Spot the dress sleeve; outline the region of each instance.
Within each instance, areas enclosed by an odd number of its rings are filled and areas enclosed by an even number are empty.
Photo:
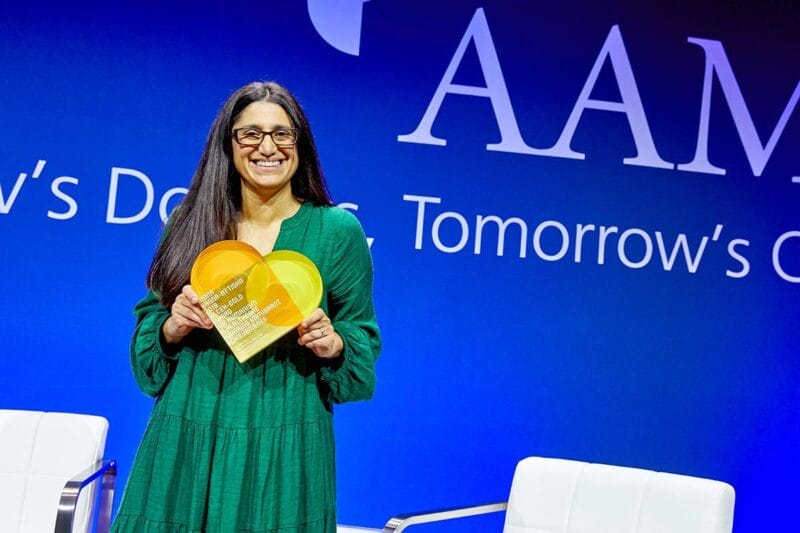
[[[334,328],[344,342],[344,348],[340,356],[321,366],[321,379],[327,386],[326,401],[333,403],[340,403],[371,398],[375,388],[375,361],[381,349],[381,339],[376,320],[372,296],[373,270],[371,255],[363,230],[355,217],[346,211],[341,211],[344,222],[336,236],[332,274],[328,281],[329,313]]]
[[[177,361],[177,354],[175,350],[171,350],[162,335],[162,326],[171,313],[162,306],[156,294],[151,291],[145,298],[138,303],[134,309],[137,323],[131,344],[131,363],[135,379],[140,389],[149,396],[157,396],[161,394],[172,374]]]

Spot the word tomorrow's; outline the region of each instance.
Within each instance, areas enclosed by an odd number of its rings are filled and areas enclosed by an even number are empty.
[[[473,222],[461,213],[454,211],[443,211],[433,216],[426,207],[441,204],[442,199],[438,197],[406,194],[402,200],[417,204],[414,249],[422,250],[428,232],[435,248],[440,252],[453,254],[468,250],[467,246],[471,240],[473,255],[484,254],[484,238],[496,239],[496,256],[505,256],[507,235],[518,236],[518,245],[513,253],[522,258],[527,257],[530,246],[539,259],[550,262],[572,259],[575,263],[592,262],[602,266],[608,260],[617,259],[625,268],[640,269],[657,262],[666,271],[680,270],[682,262],[689,274],[697,273],[710,244],[719,242],[724,229],[723,224],[716,224],[712,234],[702,236],[696,244],[690,243],[690,237],[682,233],[670,238],[660,231],[649,232],[641,228],[625,228],[592,224],[577,224],[572,228],[557,220],[545,220],[536,225],[529,238],[529,223],[518,217],[501,218],[495,215],[476,215]],[[792,283],[800,283],[800,271],[791,272],[781,259],[784,246],[800,244],[800,231],[789,231],[780,235],[772,244],[772,266],[779,278]],[[727,241],[726,252],[733,265],[724,271],[728,278],[742,278],[750,274],[751,264],[745,253],[751,242],[741,237]],[[593,251],[596,257],[588,257]]]

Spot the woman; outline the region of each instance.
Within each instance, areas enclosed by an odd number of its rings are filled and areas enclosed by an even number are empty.
[[[336,520],[332,404],[371,397],[375,385],[374,362],[381,345],[372,302],[372,262],[362,229],[353,215],[331,205],[308,122],[297,101],[286,89],[272,82],[250,84],[233,93],[217,115],[188,193],[172,217],[147,276],[149,295],[136,306],[137,325],[131,346],[133,372],[140,389],[157,399],[131,472],[113,530],[126,532],[219,531],[334,533]],[[212,325],[188,283],[192,262],[203,248],[225,238],[247,242],[263,254],[280,249],[295,250],[310,258],[320,270],[325,290],[321,306],[292,333],[243,364],[238,363]]]

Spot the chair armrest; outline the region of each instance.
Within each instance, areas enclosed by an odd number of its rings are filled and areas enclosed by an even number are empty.
[[[112,460],[105,461],[101,460],[79,473],[67,482],[61,494],[55,528],[55,533],[71,533],[75,511],[81,490],[101,477],[99,518],[97,528],[98,533],[108,531],[110,522],[116,476],[116,462]]]
[[[383,533],[400,533],[410,526],[418,524],[447,520],[502,511],[506,510],[507,506],[506,501],[465,507],[455,507],[419,513],[404,514],[391,518],[384,527]]]

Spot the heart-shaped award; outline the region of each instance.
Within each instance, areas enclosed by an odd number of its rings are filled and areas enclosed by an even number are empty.
[[[226,240],[211,244],[198,255],[191,272],[191,286],[200,299],[200,304],[239,361],[244,362],[297,326],[319,306],[322,295],[322,281],[318,270],[312,261],[298,252],[282,250],[263,256],[253,247],[240,241]]]

